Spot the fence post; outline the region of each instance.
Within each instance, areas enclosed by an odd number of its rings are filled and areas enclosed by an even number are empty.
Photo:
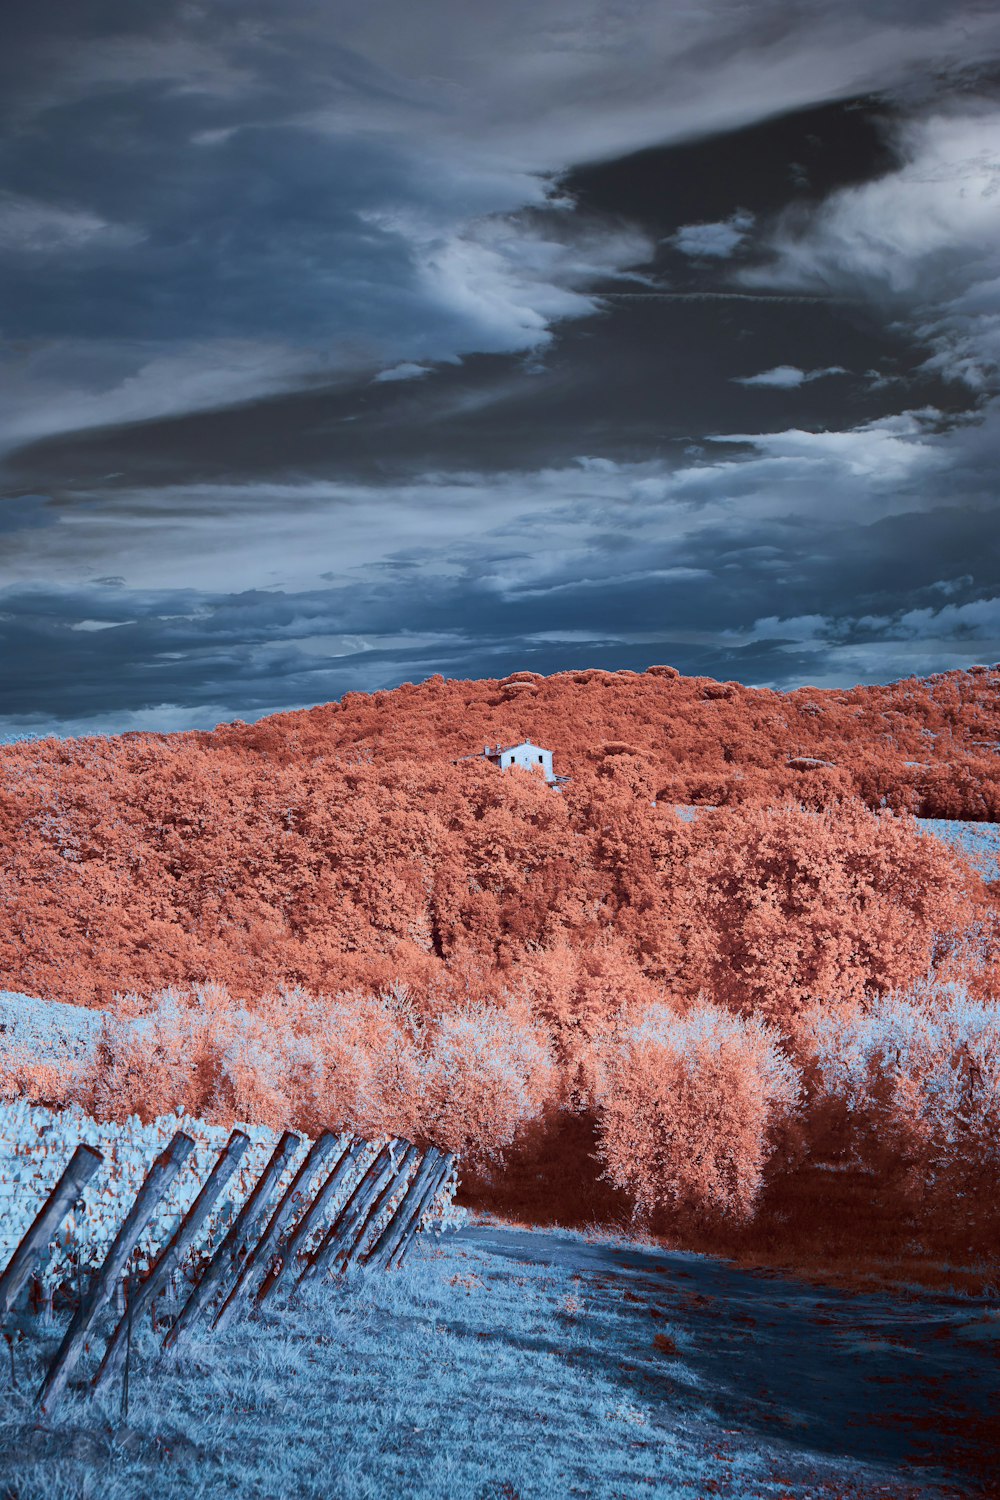
[[[381,1150],[312,1255],[296,1283],[296,1290],[306,1281],[325,1274],[352,1228],[387,1180],[395,1174],[392,1162],[392,1143],[387,1143]]]
[[[427,1202],[431,1200],[445,1174],[445,1164],[450,1165],[454,1158],[440,1153],[435,1147],[430,1147],[413,1178],[400,1205],[375,1242],[361,1257],[362,1264],[386,1268],[396,1251],[407,1235],[412,1223],[418,1223]]]
[[[301,1206],[304,1186],[329,1157],[339,1142],[339,1136],[329,1130],[318,1137],[275,1210],[262,1236],[245,1261],[232,1288],[227,1295],[213,1321],[213,1329],[222,1330],[230,1323],[241,1301],[252,1296],[258,1283],[270,1268],[270,1257],[278,1247],[281,1237]]]
[[[289,1271],[293,1269],[296,1258],[329,1205],[334,1201],[349,1171],[368,1146],[365,1140],[355,1140],[344,1152],[302,1216],[280,1253],[277,1266],[267,1274],[257,1294],[258,1305],[279,1288]]]
[[[218,1250],[196,1283],[175,1322],[167,1332],[162,1344],[164,1350],[174,1346],[188,1333],[205,1307],[234,1267],[240,1246],[253,1232],[266,1209],[269,1200],[300,1144],[300,1137],[287,1131],[282,1134],[267,1165],[242,1207]]]
[[[0,1280],[0,1317],[6,1317],[13,1306],[22,1287],[48,1246],[56,1229],[79,1199],[85,1187],[103,1161],[103,1156],[87,1144],[77,1146],[68,1164],[16,1248]]]
[[[447,1179],[453,1169],[456,1157],[450,1153],[446,1155],[440,1175],[436,1177],[420,1204],[418,1209],[396,1248],[389,1257],[386,1266],[387,1270],[399,1268],[419,1229],[421,1220],[431,1205],[435,1196]]]
[[[383,1263],[387,1259],[390,1245],[394,1246],[404,1225],[408,1222],[416,1204],[439,1170],[442,1155],[433,1147],[429,1147],[418,1166],[395,1213],[389,1218],[378,1236],[359,1258],[364,1265],[375,1265]]]
[[[71,1321],[38,1394],[37,1403],[42,1412],[49,1411],[62,1391],[81,1352],[89,1329],[110,1296],[138,1239],[147,1226],[167,1189],[194,1148],[194,1140],[179,1131],[167,1147],[153,1162],[130,1210],[89,1289]]]
[[[124,1358],[133,1320],[142,1315],[164,1288],[169,1278],[180,1265],[184,1251],[191,1245],[215,1203],[235,1172],[250,1142],[246,1134],[236,1129],[231,1135],[203,1186],[169,1242],[160,1252],[143,1283],[134,1287],[126,1315],[118,1324],[107,1346],[104,1356],[92,1382],[92,1392],[96,1393],[102,1384],[114,1376]]]
[[[413,1163],[420,1157],[419,1148],[411,1144],[407,1148],[399,1165],[381,1191],[365,1217],[360,1227],[343,1249],[340,1270],[345,1271],[355,1260],[370,1230],[377,1227],[386,1205],[398,1190],[401,1182],[405,1182]]]

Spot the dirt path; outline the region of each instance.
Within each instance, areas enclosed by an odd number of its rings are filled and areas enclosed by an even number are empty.
[[[709,1258],[618,1243],[596,1243],[563,1231],[524,1231],[491,1224],[466,1228],[460,1237],[497,1260],[556,1267],[579,1277],[579,1297],[590,1335],[576,1356],[602,1361],[602,1374],[617,1372],[623,1386],[688,1410],[694,1420],[715,1413],[722,1441],[764,1448],[775,1469],[798,1494],[814,1466],[825,1473],[846,1463],[858,1470],[857,1496],[879,1494],[876,1475],[886,1484],[882,1493],[1000,1496],[1000,1305],[915,1292],[910,1296],[858,1294],[739,1269]],[[851,1493],[821,1486],[816,1494]]]

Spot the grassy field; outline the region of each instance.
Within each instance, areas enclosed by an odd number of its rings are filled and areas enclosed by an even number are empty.
[[[150,1334],[139,1337],[131,1376],[129,1415],[122,1419],[118,1394],[96,1407],[72,1389],[47,1427],[36,1427],[31,1402],[45,1352],[56,1344],[59,1322],[16,1349],[16,1390],[1,1376],[0,1493],[11,1500],[184,1500],[220,1496],[365,1500],[383,1497],[534,1500],[538,1497],[796,1497],[926,1496],[991,1493],[976,1468],[976,1411],[996,1411],[999,1320],[972,1300],[863,1298],[745,1273],[711,1259],[561,1231],[528,1231],[487,1223],[423,1244],[405,1271],[318,1289],[306,1302],[191,1343],[178,1357],[160,1358]]]
[[[993,823],[975,823],[967,821],[948,819],[921,819],[918,826],[950,845],[970,863],[986,881],[1000,880],[1000,825]]]

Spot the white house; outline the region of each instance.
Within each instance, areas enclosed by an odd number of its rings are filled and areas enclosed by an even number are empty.
[[[483,756],[503,770],[516,766],[524,770],[541,769],[547,782],[553,782],[559,779],[554,774],[552,760],[552,752],[537,745],[530,741],[524,741],[518,744],[507,746],[484,746]]]

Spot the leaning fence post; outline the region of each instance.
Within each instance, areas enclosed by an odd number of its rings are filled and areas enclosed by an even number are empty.
[[[414,1220],[419,1218],[425,1203],[441,1179],[443,1164],[448,1158],[431,1146],[427,1151],[395,1213],[374,1242],[361,1257],[362,1264],[381,1267],[386,1266]]]
[[[240,1302],[252,1295],[259,1281],[270,1268],[270,1257],[276,1249],[283,1234],[301,1205],[304,1186],[331,1154],[339,1142],[339,1136],[329,1130],[318,1137],[275,1210],[262,1236],[245,1261],[233,1286],[216,1315],[212,1327],[218,1330],[224,1329],[231,1321]]]
[[[424,1214],[428,1211],[437,1193],[446,1182],[454,1166],[457,1157],[450,1153],[446,1157],[440,1173],[434,1180],[395,1249],[389,1257],[386,1266],[387,1270],[398,1268],[401,1264],[414,1240]]]
[[[280,1252],[277,1265],[266,1276],[257,1294],[258,1305],[279,1288],[287,1273],[294,1267],[296,1258],[329,1205],[334,1201],[350,1169],[369,1145],[365,1140],[355,1140],[345,1150],[303,1214]]]
[[[82,1350],[89,1329],[110,1296],[138,1239],[147,1226],[167,1189],[194,1148],[194,1140],[179,1131],[167,1147],[153,1162],[129,1212],[88,1291],[73,1317],[38,1394],[37,1403],[43,1412],[49,1410],[63,1389]]]
[[[164,1350],[175,1346],[190,1331],[200,1314],[234,1268],[239,1248],[254,1231],[268,1204],[269,1200],[300,1144],[300,1137],[287,1131],[282,1134],[266,1167],[244,1203],[221,1245],[196,1283],[173,1325],[166,1333],[162,1346]]]
[[[382,1148],[313,1253],[296,1283],[297,1289],[310,1279],[323,1276],[340,1250],[352,1227],[390,1176],[395,1176],[391,1141]]]
[[[419,1148],[411,1144],[407,1148],[398,1166],[375,1200],[357,1231],[344,1246],[340,1268],[344,1272],[355,1260],[370,1230],[377,1227],[386,1205],[399,1190],[400,1182],[404,1182],[414,1161],[420,1157]]]
[[[379,1234],[359,1258],[364,1265],[382,1264],[388,1257],[390,1245],[394,1246],[404,1225],[408,1222],[414,1208],[440,1169],[441,1154],[433,1147],[428,1147],[395,1212],[387,1221]]]
[[[120,1410],[122,1420],[127,1420],[129,1412],[129,1406],[132,1334],[133,1324],[133,1305],[136,1287],[134,1270],[129,1277],[124,1325],[126,1330],[126,1347]]]
[[[87,1184],[103,1161],[103,1156],[88,1145],[82,1144],[77,1146],[65,1169],[15,1250],[0,1280],[0,1317],[5,1317],[13,1306],[23,1285],[46,1250],[56,1229],[80,1197]]]
[[[170,1277],[180,1264],[184,1252],[193,1242],[215,1203],[235,1172],[250,1141],[245,1133],[235,1129],[215,1163],[209,1176],[169,1242],[161,1250],[143,1283],[133,1288],[126,1315],[121,1319],[108,1343],[104,1356],[92,1382],[92,1391],[96,1393],[102,1384],[113,1377],[125,1356],[133,1320],[141,1316],[163,1289]]]

